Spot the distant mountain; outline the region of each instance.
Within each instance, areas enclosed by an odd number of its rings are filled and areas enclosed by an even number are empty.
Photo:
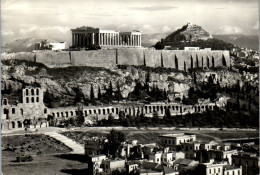
[[[188,23],[188,24],[183,26],[182,28],[175,31],[162,40],[164,46],[170,46],[174,48],[177,48],[182,49],[185,47],[195,47],[206,48],[210,48],[213,50],[229,50],[234,47],[234,45],[230,43],[225,42],[221,40],[216,39],[211,36],[209,32],[205,31],[202,27],[195,24]]]
[[[177,41],[184,42],[191,42],[201,40],[206,40],[214,38],[206,31],[200,26],[196,25],[197,24],[188,23],[188,24],[183,26],[182,28],[175,31],[171,34],[167,36],[164,40],[165,43],[169,43]]]
[[[224,41],[227,42],[237,45],[241,47],[247,47],[248,49],[257,50],[259,49],[259,36],[255,35],[250,35],[234,34],[231,34],[227,35],[214,35],[214,38],[216,38]]]
[[[27,38],[23,39],[18,39],[9,43],[8,43],[3,46],[2,46],[1,50],[2,54],[4,52],[30,52],[34,50],[35,50],[35,43],[45,40],[46,39],[32,38]],[[48,38],[48,42],[57,42],[57,41],[49,39]]]

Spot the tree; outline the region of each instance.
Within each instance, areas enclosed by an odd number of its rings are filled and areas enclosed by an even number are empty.
[[[84,124],[85,120],[83,113],[83,107],[80,105],[78,105],[77,113],[77,117],[76,121],[78,126],[82,126]]]
[[[109,96],[112,97],[113,93],[113,91],[112,82],[110,80],[109,89]]]
[[[118,156],[118,152],[121,145],[121,142],[125,141],[126,137],[125,139],[125,134],[119,131],[117,131],[113,129],[112,129],[108,135],[107,136],[108,142],[106,146],[105,146],[107,150],[106,149],[107,154],[109,154],[113,156],[113,157],[117,157]]]
[[[91,84],[90,95],[90,99],[93,103],[94,99],[94,92],[93,85]]]
[[[100,85],[98,88],[98,98],[100,101],[102,96],[101,92]]]
[[[156,50],[160,50],[164,49],[164,46],[160,41],[156,43],[154,47],[155,47]]]
[[[119,83],[117,83],[117,90],[115,95],[115,99],[119,102],[119,100],[123,99],[122,98],[122,96]]]

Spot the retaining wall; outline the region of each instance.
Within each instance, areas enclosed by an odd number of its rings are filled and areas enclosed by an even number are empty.
[[[215,50],[211,51],[203,50],[194,51],[174,50],[162,50],[140,49],[112,49],[110,50],[104,50],[82,51],[64,51],[60,52],[50,51],[46,51],[33,53],[23,52],[12,54],[2,54],[2,59],[21,59],[43,63],[50,67],[78,66],[83,66],[104,67],[108,68],[115,65],[144,65],[150,67],[158,67],[175,68],[181,70],[188,70],[189,68],[202,67],[210,67],[225,66],[229,67],[231,65],[229,51],[225,51]]]

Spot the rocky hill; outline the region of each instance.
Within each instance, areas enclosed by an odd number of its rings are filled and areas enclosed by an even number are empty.
[[[210,48],[213,50],[229,50],[235,46],[233,44],[224,42],[224,41],[213,38],[211,35],[200,26],[194,24],[188,23],[188,24],[183,26],[182,28],[177,30],[169,35],[164,39],[163,40],[163,45],[166,46],[170,46],[174,48],[177,48],[182,49],[185,47],[195,47],[206,48]]]
[[[200,26],[196,25],[197,24],[187,23],[189,24],[185,25],[180,29],[179,29],[166,37],[165,40],[165,42],[170,42],[177,41],[188,42],[200,40],[206,40],[214,38],[206,31]]]
[[[120,66],[108,69],[104,68],[83,66],[79,67],[53,68],[49,68],[42,64],[28,61],[18,60],[2,60],[2,91],[10,89],[14,92],[20,91],[24,86],[36,84],[41,86],[46,91],[53,95],[55,99],[59,102],[58,106],[71,105],[76,94],[75,89],[80,89],[82,92],[84,97],[89,98],[90,96],[91,88],[93,87],[95,97],[98,97],[99,89],[103,94],[109,86],[111,82],[114,93],[119,86],[123,98],[126,98],[135,88],[137,81],[145,83],[147,80],[147,76],[149,73],[149,86],[152,87],[156,85],[159,89],[164,90],[170,95],[178,94],[180,93],[187,94],[191,86],[194,86],[194,74],[173,69],[168,68],[150,68],[142,66]],[[224,68],[223,69],[209,70],[200,70],[196,71],[197,82],[202,82],[206,80],[208,76],[212,73],[218,74],[220,80],[220,85],[223,86],[236,84],[240,77],[239,73],[231,72]]]

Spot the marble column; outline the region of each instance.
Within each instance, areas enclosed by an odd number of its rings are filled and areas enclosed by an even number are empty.
[[[90,44],[94,45],[95,44],[94,40],[95,42],[95,36],[93,32],[92,35],[92,43]]]
[[[72,46],[75,46],[75,34],[72,34]]]
[[[86,34],[85,33],[81,36],[83,36],[83,46],[86,47],[86,36],[85,38]]]
[[[75,34],[75,46],[78,46],[78,36],[79,35]]]
[[[111,40],[111,45],[114,45],[114,33],[110,34],[112,35]]]
[[[101,45],[101,40],[100,33],[97,33],[98,39],[98,43],[96,44]]]

